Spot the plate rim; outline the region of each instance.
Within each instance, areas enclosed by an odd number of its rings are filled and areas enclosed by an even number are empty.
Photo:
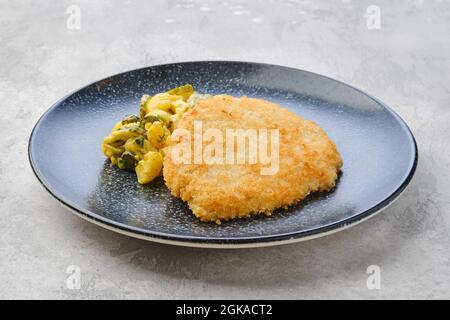
[[[90,222],[110,230],[133,237],[150,241],[175,245],[194,247],[227,248],[241,248],[258,247],[278,245],[308,240],[324,236],[349,228],[374,216],[395,201],[410,183],[415,173],[418,162],[418,149],[416,140],[411,130],[405,121],[393,110],[387,105],[358,88],[336,79],[306,70],[281,65],[257,62],[226,60],[199,60],[168,63],[148,66],[122,72],[97,80],[70,92],[52,104],[39,118],[33,128],[28,140],[28,159],[33,172],[40,183],[57,201],[70,211]],[[39,173],[38,166],[32,155],[33,138],[43,120],[50,113],[69,97],[84,89],[101,81],[133,72],[156,67],[165,67],[184,64],[197,64],[219,63],[246,64],[282,68],[304,73],[334,81],[359,92],[377,103],[390,113],[406,130],[411,140],[414,156],[409,172],[397,189],[380,202],[365,211],[351,217],[345,218],[321,227],[302,231],[263,236],[237,237],[224,238],[214,237],[189,236],[158,232],[131,226],[103,217],[89,210],[80,209],[68,199],[53,189],[43,175]]]

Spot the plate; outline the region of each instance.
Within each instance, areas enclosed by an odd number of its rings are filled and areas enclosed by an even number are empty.
[[[369,218],[394,201],[409,183],[415,171],[418,155],[414,137],[404,121],[386,105],[357,89],[338,81],[316,74],[287,67],[257,63],[222,61],[204,61],[158,65],[118,74],[83,87],[54,104],[40,119],[34,128],[29,141],[29,159],[35,174],[44,187],[59,201],[77,215],[109,229],[135,237],[165,243],[188,246],[226,248],[267,246],[305,240],[341,230]],[[141,95],[161,92],[189,82],[199,92],[213,94],[225,93],[235,96],[247,96],[269,100],[319,124],[336,144],[345,163],[336,188],[330,193],[314,194],[298,205],[277,212],[270,217],[255,217],[227,222],[220,225],[201,222],[194,217],[184,202],[172,196],[160,178],[145,186],[137,184],[135,174],[112,167],[101,152],[101,140],[125,114],[136,114]]]

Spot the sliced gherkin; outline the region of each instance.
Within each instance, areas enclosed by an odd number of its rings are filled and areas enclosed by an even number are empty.
[[[138,116],[134,115],[129,115],[127,116],[121,121],[122,125],[128,124],[131,123],[135,123],[139,121],[141,119]]]
[[[128,170],[134,169],[137,164],[134,154],[130,153],[132,152],[125,151],[118,159],[117,162],[118,167],[121,169],[130,169]]]
[[[194,90],[191,84],[185,84],[185,85],[178,87],[168,91],[167,93],[171,94],[172,95],[181,96],[185,102],[194,92]]]

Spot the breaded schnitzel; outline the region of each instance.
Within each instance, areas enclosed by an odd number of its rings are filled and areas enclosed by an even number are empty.
[[[271,175],[263,175],[261,170],[268,164],[254,163],[235,164],[219,163],[210,164],[204,163],[180,163],[174,160],[174,149],[184,142],[182,137],[170,142],[164,161],[163,172],[165,181],[172,194],[187,202],[191,210],[200,220],[216,222],[263,213],[269,216],[276,208],[287,207],[302,200],[312,192],[321,191],[328,191],[334,187],[342,164],[340,155],[335,145],[321,128],[313,122],[306,120],[275,104],[267,101],[245,97],[239,98],[224,95],[220,95],[197,103],[194,108],[184,114],[176,127],[194,134],[195,121],[201,121],[203,130],[212,129],[219,130],[225,137],[227,128],[258,129],[279,129],[278,170]],[[205,149],[211,141],[203,141],[201,146]],[[246,155],[250,149],[246,147]]]

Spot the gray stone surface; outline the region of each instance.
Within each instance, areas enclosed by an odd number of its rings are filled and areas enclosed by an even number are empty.
[[[450,215],[449,181],[450,177],[450,88],[450,1],[438,1],[371,1],[135,1],[1,1],[0,7],[0,201],[0,298],[328,298],[450,298]],[[153,64],[202,59],[246,60],[279,64],[305,69],[339,79],[367,91],[391,106],[408,122],[418,141],[420,157],[417,173],[409,188],[397,202],[373,219],[343,232],[308,242],[272,248],[227,251],[179,248],[132,239],[94,226],[67,212],[41,187],[30,169],[27,158],[27,140],[33,125],[44,111],[57,99],[85,84],[115,73]],[[381,30],[367,29],[365,11],[371,3],[381,7]],[[381,290],[369,290],[366,285],[368,265],[378,265],[381,270]],[[81,270],[81,289],[71,291],[66,285],[68,265],[78,265]],[[78,5],[81,10],[81,29],[67,29],[67,6]]]

